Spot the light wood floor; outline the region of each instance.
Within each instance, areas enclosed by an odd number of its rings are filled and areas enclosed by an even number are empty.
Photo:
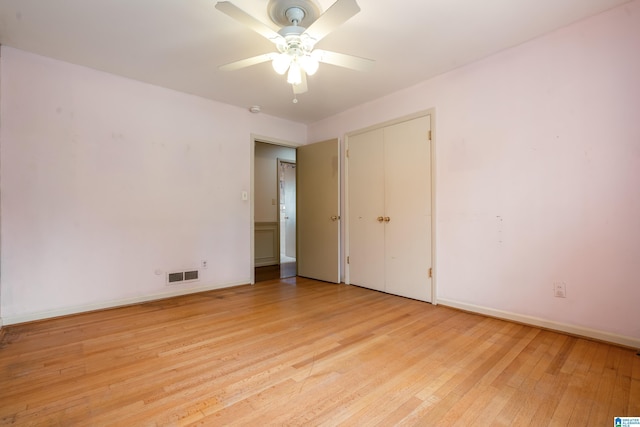
[[[463,425],[530,425],[611,426],[614,416],[640,416],[640,358],[631,350],[449,309],[355,287],[294,278],[271,281],[110,310],[6,327],[0,350],[0,424],[37,425],[235,425]]]

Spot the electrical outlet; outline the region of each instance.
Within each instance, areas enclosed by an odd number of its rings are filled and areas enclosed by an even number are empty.
[[[558,298],[566,298],[566,284],[563,282],[555,282],[554,285],[554,296]]]
[[[202,269],[206,269],[208,266],[208,261],[206,260],[202,260],[201,263],[201,267]]]

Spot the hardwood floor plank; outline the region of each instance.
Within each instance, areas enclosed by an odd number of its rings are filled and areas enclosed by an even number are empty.
[[[636,414],[640,414],[640,350],[637,356],[633,358],[632,365],[631,382],[629,396],[629,401],[628,414]],[[632,416],[636,415],[629,415]]]
[[[460,419],[453,424],[456,426],[467,426],[472,425],[483,426],[496,425],[496,419],[510,400],[515,392],[514,388],[507,386],[499,389],[489,385],[485,396],[473,403]],[[487,402],[487,395],[490,400]]]
[[[588,400],[593,395],[595,390],[588,390],[590,383],[588,379],[589,370],[594,353],[592,343],[584,340],[578,340],[575,345],[565,365],[561,370],[562,374],[570,375],[568,384],[559,400],[558,404],[552,416],[551,426],[561,426],[572,425],[570,421],[575,408]],[[577,410],[584,412],[584,407]]]
[[[637,416],[640,410],[640,358],[631,350],[446,308],[352,286],[328,284],[301,278],[292,278],[230,288],[3,328],[0,351],[0,425],[380,425],[608,425],[614,416]]]

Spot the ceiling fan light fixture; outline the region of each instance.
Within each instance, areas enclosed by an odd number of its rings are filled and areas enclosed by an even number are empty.
[[[220,69],[229,71],[271,61],[273,69],[280,75],[287,73],[287,82],[293,86],[294,95],[307,92],[307,76],[313,76],[317,71],[321,62],[361,71],[369,71],[374,61],[350,55],[315,49],[315,45],[338,26],[345,22],[361,10],[356,0],[334,0],[333,4],[322,14],[317,0],[268,0],[268,13],[272,21],[280,27],[277,32],[258,19],[239,8],[230,1],[217,1],[215,8],[246,26],[275,44],[277,52],[263,54],[221,66]]]
[[[309,55],[306,55],[299,58],[300,64],[305,73],[310,76],[314,75],[317,71],[319,67],[319,62],[313,57]]]
[[[301,83],[302,79],[301,73],[302,71],[297,61],[292,61],[290,65],[287,80],[288,83],[293,85],[297,85]]]
[[[283,75],[289,69],[291,62],[291,56],[286,53],[282,53],[274,57],[272,64],[274,69],[278,74]]]
[[[311,52],[310,55],[313,59],[319,62],[322,62],[324,56],[323,51],[319,50],[315,50]]]

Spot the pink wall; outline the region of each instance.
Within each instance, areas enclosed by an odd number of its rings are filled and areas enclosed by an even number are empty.
[[[498,313],[502,311],[520,316],[631,338],[640,344],[640,280],[638,272],[640,261],[640,1],[635,1],[525,44],[309,126],[309,141],[322,140],[426,109],[435,108],[437,187],[437,294],[441,302]],[[553,297],[553,282],[566,282],[567,299]]]
[[[5,47],[2,47],[0,116],[1,172],[1,314],[6,324],[192,290],[249,283],[251,270],[250,237],[250,202],[241,200],[242,191],[250,190],[252,133],[297,142],[305,142],[306,126],[264,115],[255,115],[241,109]],[[201,260],[208,260],[208,268],[201,271],[201,281],[188,285],[166,286],[165,273],[176,269],[199,268]]]

